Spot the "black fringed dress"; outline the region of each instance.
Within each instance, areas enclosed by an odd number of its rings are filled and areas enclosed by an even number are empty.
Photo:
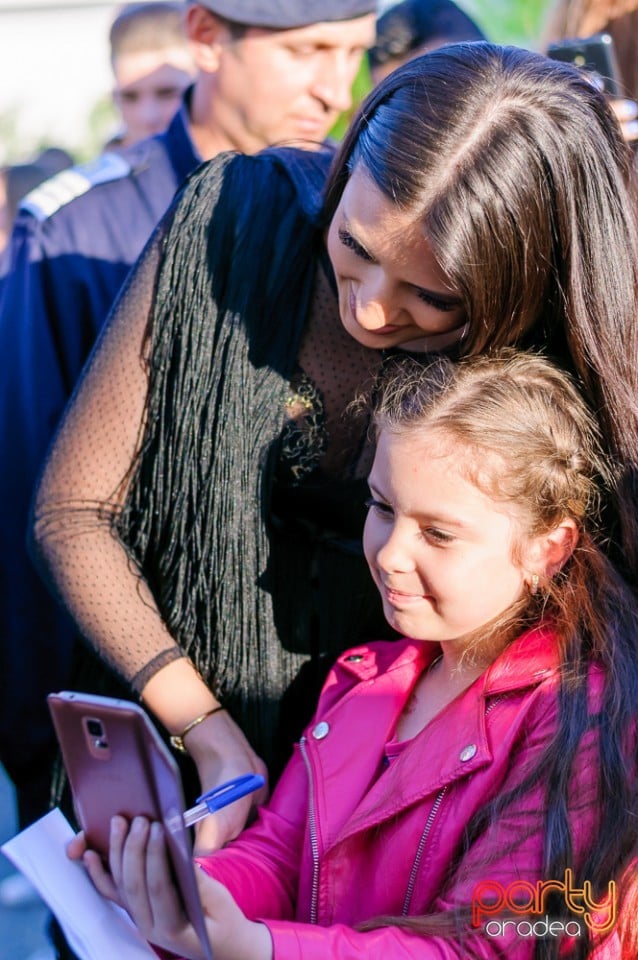
[[[381,355],[356,343],[342,328],[319,220],[321,192],[331,155],[291,150],[269,150],[256,157],[223,155],[196,170],[150,243],[115,307],[52,451],[61,466],[39,492],[36,514],[38,539],[50,576],[86,638],[113,669],[139,692],[156,670],[177,657],[188,654],[275,775],[311,712],[325,672],[340,651],[364,638],[389,634],[360,546],[370,453],[365,424],[343,416],[355,394],[370,386],[382,362]],[[112,690],[101,665],[102,683],[80,671],[82,689]]]

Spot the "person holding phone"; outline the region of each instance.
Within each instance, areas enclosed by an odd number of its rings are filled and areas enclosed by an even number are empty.
[[[610,102],[618,117],[626,140],[633,143],[638,140],[638,0],[556,0],[550,10],[545,40],[549,45],[571,39],[586,39],[605,33],[610,39],[614,59],[618,69],[617,82],[621,90],[610,97]]]
[[[360,548],[371,450],[365,424],[351,425],[342,415],[361,387],[375,381],[388,355],[446,350],[453,356],[482,354],[503,345],[536,344],[577,375],[581,391],[600,421],[607,450],[618,464],[618,483],[607,491],[610,554],[638,584],[638,301],[636,226],[629,186],[630,157],[605,98],[575,69],[522,49],[479,42],[447,46],[403,65],[371,92],[340,147],[328,180],[324,154],[274,148],[254,157],[226,154],[195,172],[151,241],[122,294],[51,450],[34,505],[34,535],[41,564],[88,639],[140,695],[145,705],[195,761],[203,791],[266,764],[274,781],[309,717],[329,665],[345,648],[366,637],[391,636]],[[242,828],[251,804],[240,800],[222,823],[202,821],[197,838],[198,851],[221,845]]]
[[[200,858],[200,894],[215,960],[319,960],[353,957],[427,960],[585,958],[599,945],[606,960],[636,957],[638,942],[634,911],[622,907],[638,889],[636,872],[638,796],[636,721],[638,685],[638,599],[602,547],[609,532],[598,510],[617,468],[601,452],[598,428],[572,381],[540,356],[506,351],[498,355],[455,363],[440,357],[427,366],[408,359],[390,364],[373,397],[376,442],[364,536],[366,558],[389,622],[404,639],[359,645],[338,658],[321,695],[318,710],[257,824],[217,854]],[[167,866],[161,825],[118,817],[112,821],[108,872],[80,836],[72,841],[70,855],[82,857],[99,892],[124,906],[148,940],[172,954],[198,960],[202,951],[177,899]]]

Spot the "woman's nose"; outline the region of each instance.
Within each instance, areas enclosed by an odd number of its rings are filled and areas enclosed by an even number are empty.
[[[389,285],[382,276],[371,276],[360,285],[356,295],[357,311],[357,320],[361,327],[367,330],[375,330],[395,322],[397,311]]]

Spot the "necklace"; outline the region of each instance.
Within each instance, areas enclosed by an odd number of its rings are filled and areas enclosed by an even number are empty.
[[[407,716],[411,715],[416,709],[419,696],[419,689],[422,682],[433,670],[443,658],[443,654],[441,653],[432,661],[418,679],[404,708],[404,714]]]
[[[443,658],[443,654],[441,652],[430,664],[426,670],[426,674],[431,672],[438,664]]]

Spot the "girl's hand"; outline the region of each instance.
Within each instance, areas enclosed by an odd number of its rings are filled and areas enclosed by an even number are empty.
[[[105,868],[101,857],[94,851],[88,848],[84,832],[80,830],[69,842],[66,849],[67,856],[72,860],[82,860],[92,880],[94,885],[103,896],[119,905],[123,906],[111,877]]]
[[[190,960],[204,960],[204,954],[196,933],[184,911],[172,880],[162,826],[140,817],[134,819],[130,827],[124,817],[114,817],[111,824],[109,860],[110,873],[106,871],[98,855],[92,851],[86,851],[83,856],[84,863],[95,886],[102,895],[125,908],[142,934],[149,942]],[[269,933],[265,925],[249,921],[223,886],[207,877],[201,870],[197,870],[198,885],[203,904],[207,934],[216,960],[272,960],[272,947]],[[77,841],[75,853],[81,848],[83,841]]]
[[[222,884],[208,876],[203,869],[196,869],[199,892],[204,911],[207,930],[216,960],[272,960],[273,952],[272,941],[268,929],[264,924],[249,921],[240,909],[229,892]]]

